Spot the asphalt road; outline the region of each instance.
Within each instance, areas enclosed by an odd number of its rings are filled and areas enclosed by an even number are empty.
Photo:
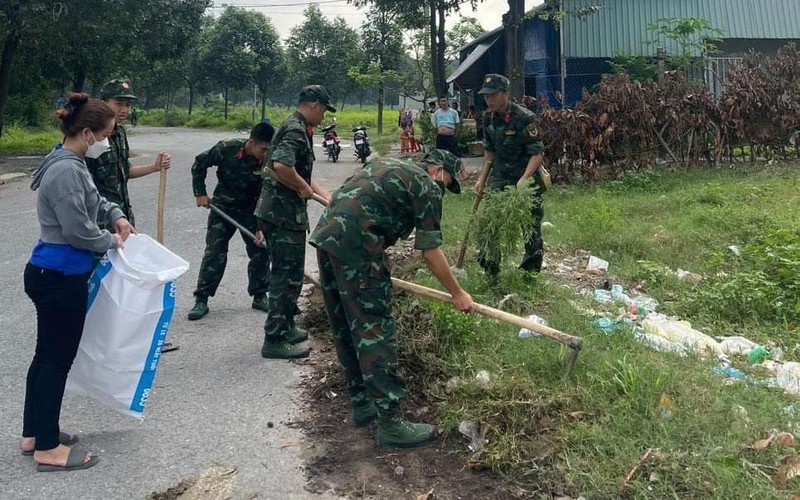
[[[291,362],[261,359],[259,351],[263,337],[264,312],[252,310],[246,290],[246,252],[240,238],[232,239],[226,275],[216,296],[210,299],[210,314],[198,322],[186,320],[203,250],[207,211],[195,206],[191,186],[190,166],[195,155],[221,139],[238,136],[234,133],[168,128],[138,128],[129,134],[135,164],[148,162],[161,149],[174,155],[168,177],[165,225],[166,246],[191,263],[190,270],[178,280],[178,299],[168,338],[181,349],[163,355],[143,423],[126,417],[81,397],[66,395],[61,418],[62,429],[79,435],[82,445],[101,456],[101,462],[91,470],[52,474],[37,473],[32,458],[21,456],[18,451],[26,371],[35,346],[35,308],[23,292],[22,271],[38,235],[34,195],[24,178],[0,186],[0,302],[0,393],[2,400],[0,407],[0,498],[31,499],[118,499],[143,498],[153,491],[162,491],[219,464],[237,467],[232,498],[304,499],[335,498],[306,492],[302,467],[311,450],[301,431],[287,425],[299,411],[297,385],[306,368]],[[139,231],[155,237],[158,173],[129,182]],[[344,149],[340,163],[328,163],[318,145],[315,178],[332,191],[360,165],[351,160],[352,150]],[[322,211],[317,204],[309,203],[312,227]],[[310,246],[306,258],[308,271],[317,272]],[[211,172],[207,183],[210,194],[216,177]]]

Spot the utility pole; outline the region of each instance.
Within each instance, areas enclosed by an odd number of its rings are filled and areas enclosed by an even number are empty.
[[[510,94],[521,103],[525,91],[523,51],[524,31],[524,0],[508,0],[509,10],[503,16],[503,24],[505,29],[506,41],[506,75],[510,81]]]
[[[564,21],[565,17],[564,4],[564,0],[559,0],[559,29],[560,45],[559,49],[560,55],[560,85],[562,110],[567,107],[566,90],[566,84],[567,68],[566,64],[565,29],[565,25]]]

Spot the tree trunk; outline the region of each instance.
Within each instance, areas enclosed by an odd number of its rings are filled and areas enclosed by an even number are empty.
[[[510,93],[512,97],[516,98],[518,102],[522,102],[525,90],[524,80],[523,43],[524,0],[508,0],[509,11],[503,15],[503,24],[505,28],[506,44],[506,75],[510,81]]]
[[[432,84],[437,95],[442,95],[446,93],[446,86],[445,77],[443,73],[444,60],[439,41],[440,39],[439,27],[436,19],[440,19],[443,26],[444,20],[443,11],[440,11],[437,0],[430,0],[429,5],[429,31],[431,58],[431,64]]]
[[[261,119],[263,120],[266,116],[266,102],[267,98],[266,93],[266,88],[262,89],[260,89],[261,91]]]
[[[440,4],[438,10],[437,43],[436,61],[438,66],[438,72],[439,76],[438,87],[439,95],[444,95],[449,93],[449,87],[446,81],[446,66],[445,62],[446,44],[445,30],[446,12],[443,5]]]
[[[75,74],[73,78],[72,87],[72,91],[78,93],[83,91],[87,74],[86,68],[81,64],[76,70]]]
[[[379,135],[383,132],[384,91],[384,81],[382,78],[378,85],[378,96],[377,100],[378,108],[377,131]]]
[[[20,38],[19,34],[16,30],[12,30],[6,37],[3,47],[2,55],[0,58],[0,137],[2,137],[4,122],[4,118],[5,108],[8,98],[11,80],[11,68],[15,52],[19,44]]]
[[[226,86],[224,90],[224,119],[227,120],[228,116],[228,87]]]
[[[193,108],[194,98],[194,91],[195,93],[194,85],[190,82],[188,85],[189,96],[188,109],[188,115],[191,116]]]

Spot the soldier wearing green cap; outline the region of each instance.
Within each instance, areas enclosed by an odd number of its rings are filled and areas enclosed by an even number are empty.
[[[440,247],[442,243],[441,222],[443,189],[459,194],[460,187],[457,177],[461,161],[448,151],[434,149],[418,162],[388,158],[378,158],[370,161],[335,192],[329,206],[323,213],[309,241],[316,247],[324,302],[331,327],[339,361],[343,369],[352,405],[352,424],[359,428],[378,418],[377,440],[380,445],[402,447],[417,446],[437,436],[435,426],[404,420],[397,409],[407,390],[397,371],[398,362],[395,324],[390,311],[391,277],[385,262],[384,251],[399,239],[407,237],[415,230],[415,248],[421,250],[426,265],[452,296],[454,305],[459,311],[474,312],[474,302],[457,282]]]
[[[535,115],[526,108],[510,101],[509,81],[505,76],[497,74],[487,74],[484,78],[482,87],[478,93],[483,95],[488,108],[483,117],[484,140],[485,148],[484,161],[480,179],[485,178],[486,170],[490,172],[485,186],[479,181],[475,187],[476,194],[482,194],[485,188],[491,191],[498,191],[510,186],[520,187],[532,178],[536,188],[533,216],[535,221],[533,234],[525,246],[525,253],[519,268],[526,270],[538,272],[542,269],[544,247],[541,232],[541,224],[543,216],[542,195],[546,188],[545,181],[549,181],[549,176],[542,165],[543,149],[535,122]],[[491,261],[479,255],[479,262],[491,280],[496,279],[500,269],[500,262]]]
[[[125,214],[131,224],[135,226],[135,220],[127,184],[129,179],[144,176],[170,167],[171,155],[162,152],[158,155],[153,163],[142,165],[132,166],[129,160],[130,152],[127,136],[123,123],[131,109],[133,100],[137,100],[128,81],[121,79],[115,79],[103,85],[100,92],[100,96],[112,110],[115,114],[116,125],[113,133],[109,138],[110,150],[96,159],[85,159],[96,187],[102,196],[118,205]]]
[[[294,317],[299,313],[297,302],[302,286],[305,257],[306,233],[309,229],[307,201],[315,193],[327,199],[330,194],[312,179],[313,162],[315,158],[313,150],[313,127],[323,122],[326,111],[335,112],[330,94],[324,86],[310,85],[303,88],[299,95],[297,110],[281,124],[274,136],[271,154],[264,168],[270,171],[264,178],[260,197],[254,211],[269,248],[270,281],[268,295],[267,316],[264,327],[265,337],[261,352],[262,357],[284,359],[307,357],[311,349],[298,344],[307,339],[308,334],[296,326]]]

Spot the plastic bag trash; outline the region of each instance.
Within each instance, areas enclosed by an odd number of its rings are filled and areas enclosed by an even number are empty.
[[[711,369],[712,373],[726,377],[739,380],[743,380],[747,379],[747,375],[741,370],[733,367],[727,366],[716,366]]]
[[[482,426],[474,421],[462,421],[459,425],[458,429],[461,434],[470,439],[470,443],[468,446],[471,451],[475,453],[482,451],[485,445],[489,442],[485,437],[487,429],[487,426]]]
[[[757,346],[748,351],[747,356],[748,362],[752,365],[758,364],[768,359],[770,355],[770,351],[766,348],[762,346]]]
[[[644,332],[640,327],[636,327],[634,336],[636,340],[644,344],[654,350],[661,352],[671,352],[683,357],[687,356],[688,352],[686,346],[672,342],[662,337]]]
[[[776,372],[776,376],[774,380],[774,385],[783,389],[788,393],[795,395],[800,395],[800,363],[796,362],[787,362],[779,365]]]
[[[699,331],[692,328],[690,323],[669,318],[663,314],[657,313],[651,313],[642,321],[642,326],[645,332],[657,336],[661,337],[671,342],[679,344],[702,355],[715,354],[715,355],[724,354],[720,344],[715,340],[709,336]]]
[[[66,391],[91,398],[121,413],[141,419],[155,378],[162,347],[166,340],[175,304],[175,279],[188,270],[188,263],[146,235],[133,234],[127,240],[124,250],[109,250],[89,279],[89,303],[82,338],[67,381]]]
[[[590,255],[587,264],[586,271],[607,271],[609,266],[609,262],[594,256]]]
[[[734,245],[730,245],[728,248],[734,255],[738,257],[741,256],[741,251],[738,246]]]
[[[627,304],[631,302],[631,298],[626,294],[625,294],[622,286],[618,284],[614,284],[611,288],[611,296],[613,300],[623,302]]]
[[[595,301],[601,303],[605,303],[612,302],[613,298],[611,292],[607,290],[601,289],[595,289],[593,295]]]
[[[518,339],[525,339],[533,337],[538,337],[541,335],[538,333],[530,330],[526,328],[522,328],[518,333]],[[530,315],[525,318],[529,321],[545,326],[549,326],[546,320],[536,315]]]
[[[547,228],[554,227],[554,225],[550,222],[544,221],[546,222],[542,222],[542,228]]]
[[[757,344],[744,337],[738,336],[732,336],[728,337],[717,337],[723,352],[729,355],[745,355],[752,349],[757,346]]]
[[[632,324],[629,320],[623,319],[619,320],[614,320],[605,317],[601,317],[594,321],[593,325],[603,331],[607,335],[624,328],[627,326]]]
[[[639,295],[632,299],[633,304],[640,308],[642,308],[648,312],[655,312],[657,309],[659,304],[656,299],[645,295]]]

